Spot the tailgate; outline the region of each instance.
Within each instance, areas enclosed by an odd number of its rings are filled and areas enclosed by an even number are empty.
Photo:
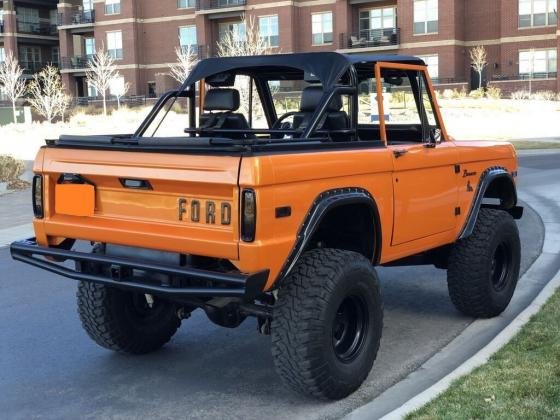
[[[45,218],[35,222],[37,240],[43,245],[56,242],[63,238],[73,238],[230,259],[238,259],[238,177],[240,156],[208,156],[165,153],[155,153],[45,148],[42,172],[44,177],[45,201]],[[61,188],[60,183],[84,182],[93,184],[93,188]],[[92,204],[88,212],[88,199]],[[90,199],[88,191],[95,196]],[[72,203],[73,199],[81,204]]]

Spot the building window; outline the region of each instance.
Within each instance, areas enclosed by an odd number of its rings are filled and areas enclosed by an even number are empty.
[[[278,17],[276,14],[271,16],[263,16],[259,17],[259,27],[260,37],[266,41],[269,46],[275,47],[279,47],[279,34]]]
[[[424,61],[428,68],[428,72],[430,76],[431,79],[435,80],[439,78],[439,57],[436,53],[435,55],[431,55],[419,56],[418,57]]]
[[[333,42],[333,21],[332,12],[324,12],[322,13],[318,13],[312,14],[312,45],[328,44]]]
[[[0,63],[4,62],[5,60],[5,51],[4,47],[0,47]]]
[[[362,40],[371,41],[379,41],[382,37],[393,35],[396,31],[396,7],[386,7],[360,11],[359,16],[359,36]]]
[[[147,93],[149,98],[154,98],[157,96],[156,93],[156,84],[154,81],[150,81],[147,85],[148,85],[148,91]]]
[[[96,53],[95,42],[95,38],[91,37],[87,37],[89,38],[84,38],[84,48],[86,57],[90,58],[94,56]]]
[[[98,93],[96,89],[92,84],[88,82],[87,85],[88,97],[92,98],[96,98],[98,97]]]
[[[246,30],[244,22],[233,22],[228,23],[219,23],[219,38],[222,39],[229,33],[232,33],[234,39],[240,42],[244,42],[246,38]]]
[[[414,34],[419,34],[438,33],[438,0],[414,0]]]
[[[547,49],[545,50],[531,50],[519,51],[519,74],[525,76],[536,77],[534,78],[556,77],[557,71],[557,49]]]
[[[120,0],[105,0],[105,14],[108,15],[120,14],[121,12],[121,5]]]
[[[16,17],[18,29],[19,32],[31,33],[35,32],[39,30],[39,21],[40,23],[39,14],[39,10],[31,8],[23,7],[17,7],[16,12]]]
[[[178,0],[178,7],[179,9],[190,8],[194,8],[195,6],[195,0]]]
[[[19,60],[23,68],[27,69],[33,72],[38,71],[41,67],[41,49],[38,47],[33,47],[21,46],[19,53]]]
[[[90,11],[94,10],[93,1],[94,0],[83,0],[82,3],[83,8],[84,12]]]
[[[115,31],[113,32],[107,32],[107,49],[110,56],[115,59],[123,59],[122,35],[122,31]]]
[[[51,52],[51,64],[58,66],[59,64],[59,58],[60,56],[59,47],[52,47]]]
[[[197,50],[197,40],[196,25],[190,26],[179,27],[179,40],[181,48],[185,53],[190,46],[190,52],[195,53]]]
[[[557,0],[519,0],[519,28],[538,26],[556,26],[557,22],[556,8]]]

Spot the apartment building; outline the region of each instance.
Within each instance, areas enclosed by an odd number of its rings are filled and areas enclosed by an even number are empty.
[[[58,5],[58,16],[60,44],[60,65],[65,85],[74,96],[86,96],[95,94],[87,85],[84,74],[87,63],[97,48],[104,46],[117,61],[122,80],[115,81],[116,91],[127,81],[131,84],[130,94],[147,95],[159,94],[176,85],[168,75],[168,64],[175,61],[175,47],[191,45],[201,58],[216,54],[216,43],[227,31],[234,31],[242,39],[245,33],[242,16],[256,21],[261,34],[275,50],[283,53],[334,50],[349,53],[402,53],[422,56],[428,64],[432,75],[441,87],[477,86],[479,77],[470,68],[469,49],[484,44],[488,53],[488,64],[483,79],[508,91],[524,88],[530,79],[534,89],[560,90],[558,79],[558,53],[560,49],[559,0],[156,0],[63,0]]]
[[[57,6],[58,0],[0,0],[0,63],[10,53],[18,59],[26,77],[30,77],[44,66],[51,63],[58,65],[59,59],[59,45],[57,25]]]

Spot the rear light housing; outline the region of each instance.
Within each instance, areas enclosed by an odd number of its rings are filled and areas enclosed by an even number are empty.
[[[43,177],[40,175],[36,175],[33,177],[32,188],[32,201],[34,216],[40,219],[44,217],[43,194]]]
[[[253,242],[255,238],[256,226],[256,199],[255,192],[250,189],[246,189],[242,191],[241,216],[241,239],[245,242]]]

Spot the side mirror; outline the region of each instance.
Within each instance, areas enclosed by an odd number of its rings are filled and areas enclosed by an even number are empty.
[[[441,129],[436,127],[437,128],[431,128],[430,131],[430,141],[434,143],[434,144],[438,144],[441,143],[442,133]]]
[[[441,137],[442,133],[440,128],[435,127],[429,129],[429,136],[425,143],[424,144],[425,147],[432,148],[436,147],[437,144],[441,143]]]

